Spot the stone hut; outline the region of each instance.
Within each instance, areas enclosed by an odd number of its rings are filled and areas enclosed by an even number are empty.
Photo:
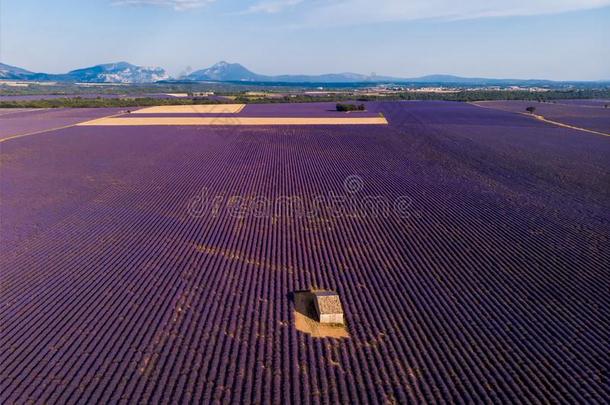
[[[319,322],[323,324],[344,324],[343,310],[339,296],[337,293],[330,291],[319,291],[313,293],[315,306],[319,318]]]

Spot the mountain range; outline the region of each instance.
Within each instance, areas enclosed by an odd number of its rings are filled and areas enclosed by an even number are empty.
[[[124,62],[113,63],[98,65],[92,67],[74,70],[64,74],[35,73],[21,68],[0,63],[0,80],[7,80],[32,81],[47,81],[64,82],[87,83],[153,83],[159,81],[171,79],[164,69],[156,67],[147,67],[137,66]]]
[[[281,75],[273,76],[257,74],[237,63],[230,63],[222,61],[211,67],[193,72],[182,79],[197,81],[239,81],[262,82],[306,83],[308,82],[323,83],[343,83],[386,81],[404,81],[405,79],[394,78],[383,76],[369,76],[353,73],[326,74],[318,75]]]
[[[557,82],[545,80],[496,79],[486,78],[467,78],[449,75],[431,75],[414,78],[406,78],[348,73],[313,75],[279,75],[273,76],[257,74],[237,63],[230,63],[222,61],[208,68],[195,71],[187,75],[172,79],[163,68],[138,66],[123,62],[98,65],[86,68],[74,70],[64,74],[35,73],[21,68],[0,63],[0,80],[35,81],[47,81],[81,83],[129,83],[138,84],[165,81],[200,82],[204,81],[225,82],[303,83],[362,83],[366,82],[377,83],[427,83],[455,85],[527,85],[532,86],[549,84]]]

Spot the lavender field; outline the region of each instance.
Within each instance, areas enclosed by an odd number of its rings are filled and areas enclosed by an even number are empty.
[[[606,105],[610,105],[610,99],[564,99],[560,100],[553,101],[553,103],[561,104],[576,105],[595,107],[605,107]]]
[[[525,113],[527,107],[531,106],[535,107],[535,114],[544,116],[545,118],[565,124],[592,130],[599,131],[610,134],[610,108],[604,108],[610,103],[597,100],[584,101],[576,100],[562,100],[557,103],[542,103],[527,101],[500,101],[482,102],[478,104],[488,108],[494,108],[505,111],[510,111],[520,113]]]
[[[102,94],[104,93],[94,94],[84,93],[82,94],[43,94],[21,95],[6,95],[0,94],[0,102],[23,101],[28,101],[49,100],[67,98],[96,99],[96,98],[107,99],[112,99],[131,98],[135,97],[142,98],[170,99],[177,98],[173,95],[160,93],[147,93],[131,95],[117,94]]]
[[[74,126],[0,142],[0,275],[0,403],[200,403],[218,402],[290,403],[430,403],[531,402],[606,403],[610,401],[610,299],[610,138],[555,126],[510,111],[452,102],[367,103],[367,114],[385,116],[390,125],[223,127],[170,126],[128,127]],[[341,294],[349,338],[315,338],[294,329],[292,292],[305,289],[330,289]],[[69,110],[24,112],[0,116],[0,137],[60,126],[118,113],[105,108],[94,112]],[[333,116],[332,104],[304,105],[249,105],[236,116]],[[606,121],[591,120],[596,129]]]
[[[73,125],[85,121],[112,115],[119,113],[126,109],[116,108],[60,108],[56,109],[0,109],[0,140],[11,137]]]

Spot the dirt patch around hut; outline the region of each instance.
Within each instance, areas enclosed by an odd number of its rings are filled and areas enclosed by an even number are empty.
[[[313,337],[319,338],[323,337],[336,338],[346,338],[350,336],[345,325],[329,325],[318,322],[315,308],[313,291],[298,291],[291,294],[294,305],[294,312],[295,326],[298,331],[309,334]]]

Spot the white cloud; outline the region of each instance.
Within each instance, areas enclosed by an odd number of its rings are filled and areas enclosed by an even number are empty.
[[[271,14],[280,12],[297,5],[303,2],[303,0],[266,0],[253,5],[248,8],[247,12],[252,13],[267,13]]]
[[[301,19],[308,25],[345,25],[394,21],[404,21],[424,19],[440,19],[449,20],[512,16],[522,16],[551,14],[610,6],[610,0],[465,0],[461,1],[451,0],[336,0],[330,1],[308,0],[264,0],[248,8],[249,12],[277,13],[297,4],[303,3],[304,14]]]
[[[216,0],[117,0],[112,3],[113,5],[124,6],[153,6],[170,7],[178,11],[182,11],[201,7]]]

